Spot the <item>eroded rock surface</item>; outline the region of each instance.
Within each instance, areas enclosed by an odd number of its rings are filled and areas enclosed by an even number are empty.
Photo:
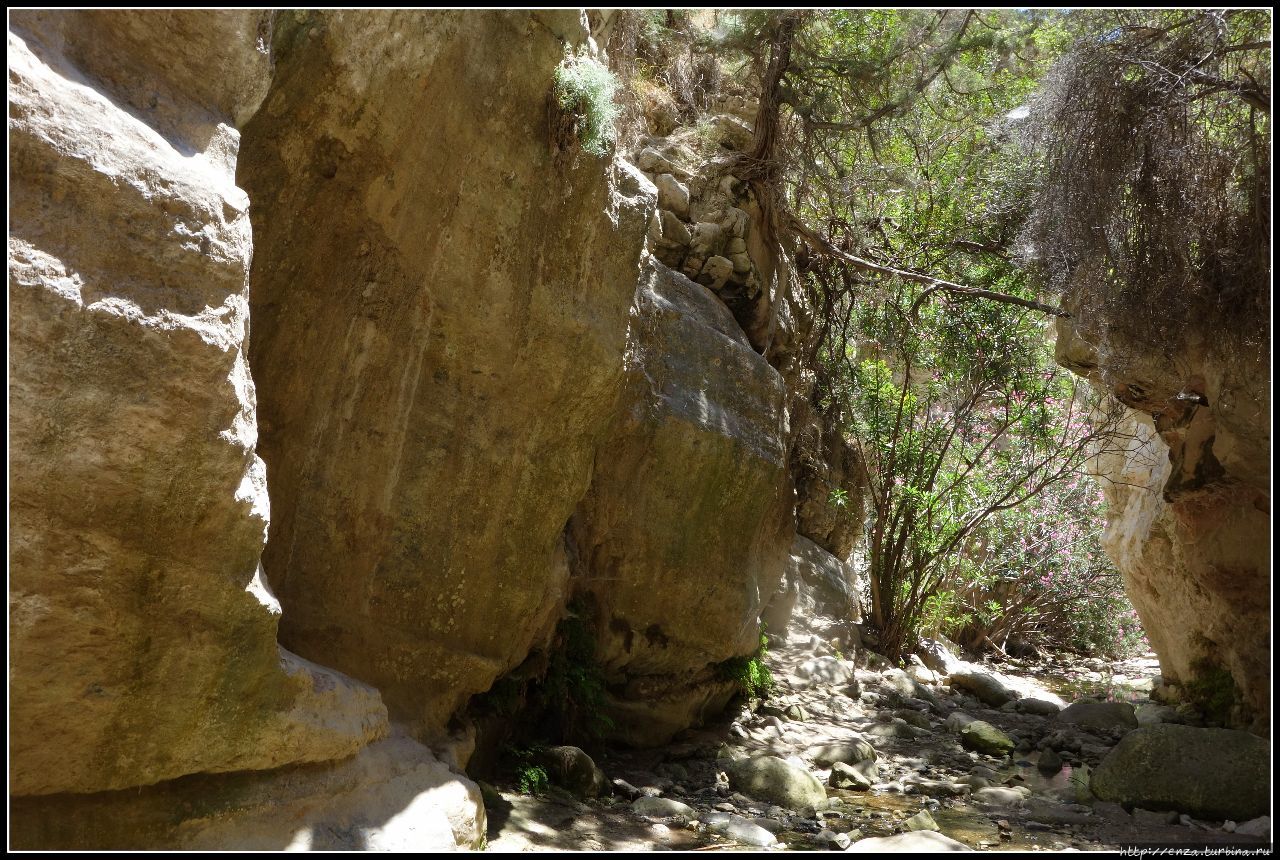
[[[256,454],[255,390],[246,365],[250,231],[247,196],[234,184],[239,123],[256,108],[268,81],[263,12],[19,12],[10,19],[10,675],[10,790],[16,794],[99,791],[148,784],[199,771],[247,770],[347,756],[386,731],[386,711],[375,691],[277,649],[278,610],[258,567],[269,518],[264,469]]]
[[[344,762],[283,769],[264,773],[193,776],[148,789],[15,801],[11,809],[14,848],[97,850],[336,850],[443,851],[479,847],[485,831],[485,813],[478,786],[441,764],[424,746],[400,734],[372,744]]]
[[[597,456],[593,483],[572,523],[572,536],[585,577],[578,586],[592,596],[597,630],[597,657],[613,689],[612,716],[628,743],[659,743],[704,715],[721,709],[734,686],[716,672],[717,664],[754,651],[759,644],[758,615],[777,582],[792,534],[785,448],[786,434],[782,379],[749,345],[727,308],[706,288],[653,261],[637,291],[627,356],[627,382],[616,420]]]
[[[1265,731],[1270,713],[1270,376],[1266,342],[1237,330],[1213,330],[1207,312],[1179,332],[1177,342],[1147,343],[1128,333],[1133,325],[1096,308],[1077,308],[1070,292],[1065,305],[1076,317],[1058,321],[1057,359],[1133,409],[1120,430],[1128,437],[1125,449],[1108,452],[1096,463],[1109,508],[1104,548],[1125,577],[1126,587],[1169,683],[1219,685],[1226,676],[1227,698],[1241,702],[1231,722]],[[1145,308],[1132,312],[1148,320],[1154,310]]]
[[[792,625],[798,630],[829,638],[836,636],[852,639],[853,625],[861,620],[860,585],[855,569],[806,537],[797,534],[790,549],[786,570],[777,590],[771,597],[762,617],[767,632],[785,636]]]
[[[547,96],[566,47],[587,39],[577,12],[356,12],[286,13],[276,22],[276,77],[260,111],[248,127],[241,176],[254,201],[253,351],[275,522],[264,560],[285,611],[280,637],[291,649],[378,686],[392,710],[428,732],[439,732],[457,707],[525,657],[531,644],[555,625],[568,573],[560,536],[589,479],[593,453],[610,419],[622,379],[622,358],[640,251],[657,191],[634,170],[557,148],[547,123]]]
[[[1242,821],[1262,815],[1269,810],[1270,744],[1265,740],[1241,731],[1165,724],[1140,728],[1128,733],[1097,767],[1090,784],[1094,793],[1103,800],[1154,810],[1172,810],[1198,817]]]

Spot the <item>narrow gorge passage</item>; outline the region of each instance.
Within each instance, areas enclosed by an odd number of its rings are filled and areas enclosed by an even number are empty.
[[[499,773],[493,784],[483,782],[490,850],[842,850],[863,839],[864,850],[905,851],[967,850],[1114,851],[1129,845],[1267,846],[1266,767],[1257,757],[1264,742],[1242,733],[1223,733],[1212,747],[1174,745],[1163,752],[1181,757],[1179,774],[1211,786],[1223,808],[1194,815],[1097,801],[1089,789],[1090,776],[1131,730],[1187,718],[1151,697],[1159,688],[1158,663],[1151,654],[1115,661],[1069,655],[1011,659],[997,664],[962,661],[941,642],[931,641],[905,671],[870,658],[864,668],[840,656],[839,603],[823,603],[821,592],[805,581],[801,608],[786,620],[786,634],[770,636],[767,664],[779,686],[766,701],[744,701],[704,728],[682,732],[671,744],[642,751],[602,745],[586,757],[599,772],[593,781],[578,774],[537,795],[521,790],[509,771]],[[756,784],[742,770],[762,757],[779,762],[767,783]]]
[[[1271,843],[1270,14],[1266,9],[24,10],[9,16],[9,846],[15,850],[849,850],[1092,850],[1142,845],[1253,848]]]

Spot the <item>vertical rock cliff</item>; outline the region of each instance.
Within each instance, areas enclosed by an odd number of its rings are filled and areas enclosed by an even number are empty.
[[[1185,320],[1173,342],[1157,345],[1132,337],[1132,324],[1094,308],[1078,306],[1068,294],[1066,305],[1076,317],[1059,322],[1058,360],[1091,380],[1102,390],[1130,407],[1128,450],[1103,457],[1098,465],[1109,506],[1105,548],[1124,576],[1128,592],[1160,660],[1163,676],[1189,699],[1236,701],[1230,721],[1265,732],[1270,717],[1270,372],[1265,339],[1248,336],[1258,325],[1224,326],[1208,313]],[[1135,308],[1131,312],[1148,318],[1159,309]]]
[[[574,519],[571,533],[583,573],[577,589],[592,596],[598,658],[611,689],[609,708],[618,736],[633,744],[662,744],[677,731],[723,708],[735,687],[715,673],[720,663],[758,648],[760,613],[780,578],[794,529],[786,454],[788,439],[782,378],[750,345],[729,310],[711,290],[652,260],[641,280],[632,312],[624,391],[617,415],[596,457],[594,480]]]
[[[386,713],[376,691],[278,650],[275,633],[279,609],[259,575],[258,560],[266,535],[268,507],[263,465],[256,455],[255,391],[246,360],[250,234],[247,197],[234,183],[239,123],[253,112],[266,89],[271,67],[261,39],[268,20],[262,13],[22,12],[10,18],[10,608],[11,791],[16,794],[94,791],[144,785],[195,772],[257,769],[347,756],[386,731]]]
[[[562,531],[590,478],[593,453],[608,425],[620,387],[628,316],[654,190],[628,166],[578,153],[558,154],[547,114],[554,69],[587,34],[576,13],[328,12],[283,15],[275,35],[277,71],[262,108],[248,127],[240,175],[255,204],[251,347],[274,520],[263,563],[286,610],[280,636],[289,647],[379,687],[395,715],[431,734],[441,733],[453,711],[517,663],[560,616],[568,573],[562,547]]]

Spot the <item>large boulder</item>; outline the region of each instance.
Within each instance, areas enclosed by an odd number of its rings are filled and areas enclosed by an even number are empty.
[[[583,798],[597,797],[609,793],[611,786],[604,773],[586,752],[576,746],[557,746],[540,751],[536,759],[546,767],[550,780],[576,796]]]
[[[626,384],[617,416],[597,457],[593,482],[571,524],[572,544],[581,573],[575,587],[590,596],[596,622],[596,657],[607,681],[618,735],[632,744],[661,744],[700,715],[723,705],[734,686],[716,667],[759,647],[758,617],[766,599],[775,589],[793,533],[786,468],[784,391],[781,378],[750,346],[727,308],[706,288],[652,260],[636,292],[626,363]]]
[[[372,744],[340,763],[262,772],[194,776],[161,786],[94,794],[12,799],[10,812],[12,847],[19,849],[136,851],[140,850],[243,851],[315,850],[444,851],[480,848],[487,825],[480,789],[439,762],[426,747],[401,734]]]
[[[1203,819],[1243,821],[1267,813],[1270,807],[1270,742],[1243,731],[1164,724],[1139,728],[1129,732],[1092,772],[1091,789],[1100,799],[1155,810],[1173,810]]]
[[[1020,697],[1018,692],[1008,686],[993,673],[966,664],[963,668],[957,669],[950,674],[951,687],[972,693],[984,703],[997,708]]]
[[[649,818],[679,818],[692,821],[697,818],[697,811],[685,803],[670,798],[643,796],[636,799],[630,806],[631,811],[638,815]]]
[[[807,750],[806,755],[810,757],[818,767],[828,767],[835,763],[855,764],[862,761],[875,761],[878,757],[876,750],[869,742],[859,738],[845,741],[817,745]]]
[[[722,763],[728,776],[731,788],[751,798],[799,811],[815,809],[826,800],[826,792],[820,781],[807,771],[780,758],[769,756],[759,756],[751,758],[727,761]]]
[[[958,647],[945,638],[935,639],[921,639],[916,651],[927,668],[944,675],[963,670],[967,664],[957,655]]]
[[[1139,724],[1132,705],[1125,702],[1107,702],[1077,701],[1057,713],[1055,718],[1058,722],[1076,726],[1097,732],[1108,732],[1114,729],[1126,729],[1137,728]]]
[[[277,648],[278,608],[259,563],[268,523],[266,475],[256,450],[255,392],[247,361],[251,243],[248,196],[236,186],[238,127],[258,107],[269,81],[270,60],[259,34],[270,26],[265,13],[245,11],[25,11],[9,17],[10,607],[10,792],[20,795],[115,790],[205,771],[250,770],[346,757],[387,731],[386,711],[376,691]]]
[[[1008,754],[1014,748],[1014,742],[1003,731],[987,722],[979,720],[972,720],[961,726],[958,732],[962,745],[967,749],[994,756],[1000,756]]]
[[[565,51],[588,38],[578,11],[328,11],[279,13],[272,34],[277,69],[262,108],[247,126],[239,175],[253,200],[252,349],[274,520],[264,562],[285,610],[280,639],[293,650],[378,686],[392,711],[428,735],[441,733],[454,710],[526,657],[531,645],[549,635],[563,606],[569,569],[562,541],[563,529],[585,488],[620,391],[627,324],[645,230],[657,197],[652,184],[623,163],[597,160],[548,128],[547,97]]]

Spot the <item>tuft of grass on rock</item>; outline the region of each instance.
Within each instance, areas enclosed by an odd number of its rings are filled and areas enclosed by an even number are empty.
[[[619,85],[617,77],[598,61],[584,54],[570,54],[555,71],[555,96],[560,107],[578,117],[577,133],[583,150],[598,157],[604,157],[614,144],[616,136],[615,124],[621,111],[615,100]]]

